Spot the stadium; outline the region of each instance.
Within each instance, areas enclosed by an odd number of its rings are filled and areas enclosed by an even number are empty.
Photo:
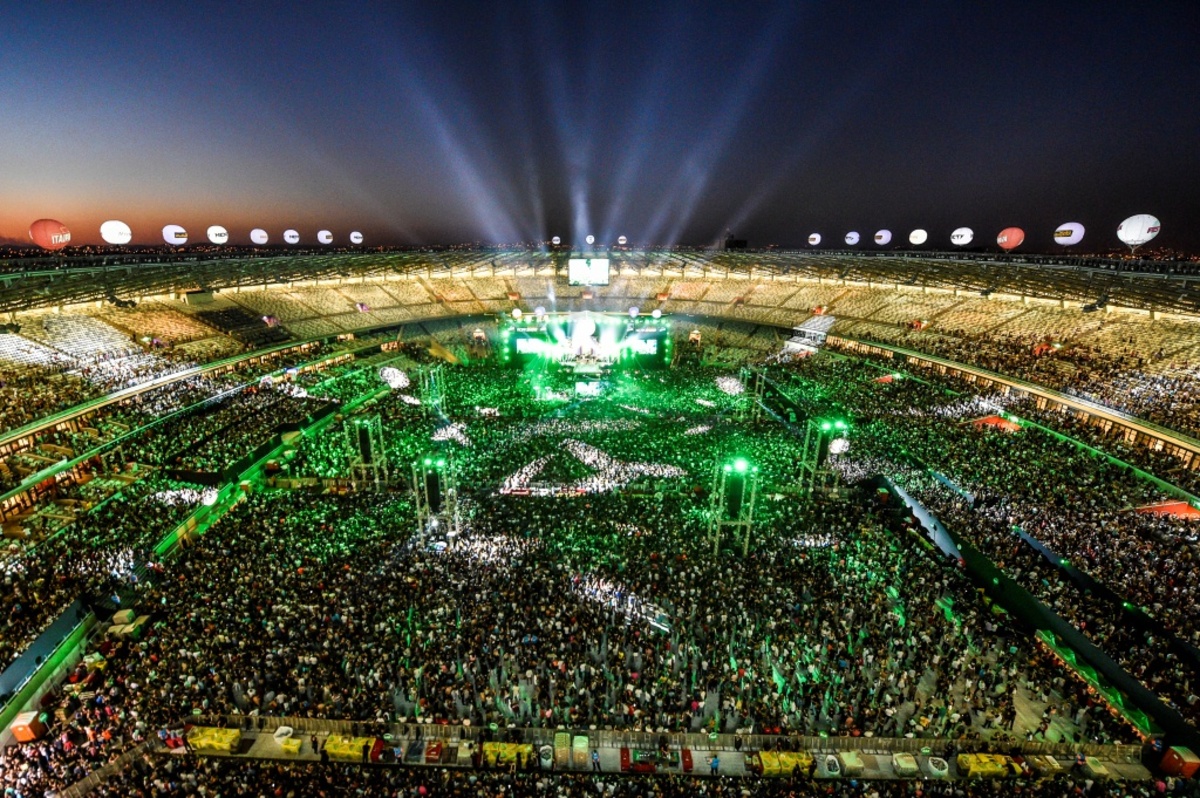
[[[4,527],[3,782],[23,795],[128,795],[140,785],[201,784],[220,791],[265,778],[303,795],[340,787],[453,795],[489,784],[518,794],[587,789],[601,775],[625,793],[693,794],[709,782],[761,794],[907,794],[912,785],[985,794],[1013,778],[1037,795],[1061,794],[1074,779],[1150,786],[1158,773],[1188,774],[1197,742],[1196,647],[1196,291],[1190,274],[1153,261],[944,254],[545,247],[345,252],[96,252],[11,259],[4,274],[2,513]]]

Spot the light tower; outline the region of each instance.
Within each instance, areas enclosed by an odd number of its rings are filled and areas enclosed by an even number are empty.
[[[382,431],[381,417],[378,413],[371,416],[356,417],[346,420],[343,424],[347,448],[350,454],[350,470],[351,482],[357,490],[371,489],[381,490],[388,481],[388,466]]]
[[[457,535],[462,530],[457,493],[457,485],[452,459],[445,454],[433,452],[425,455],[414,462],[412,468],[414,497],[418,522],[417,535],[444,535],[449,538]]]
[[[844,419],[830,418],[810,418],[807,423],[801,458],[801,492],[805,501],[810,501],[815,492],[826,489],[834,479],[833,471],[825,467],[828,454],[840,454],[848,449],[848,439],[849,425]]]
[[[422,404],[428,414],[435,416],[443,415],[444,386],[442,368],[439,363],[422,368],[419,373],[422,396]]]
[[[761,420],[763,408],[764,378],[761,371],[744,366],[739,370],[739,379],[744,389],[739,398],[735,414],[738,421],[750,421],[757,422]]]
[[[713,541],[714,555],[718,552],[722,536],[727,530],[736,537],[740,533],[743,543],[743,556],[747,555],[748,551],[758,486],[758,467],[750,463],[746,458],[738,456],[723,463],[719,462],[715,465],[712,489],[710,495],[709,524],[709,534]]]

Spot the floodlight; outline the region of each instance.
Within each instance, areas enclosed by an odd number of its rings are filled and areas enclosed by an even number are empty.
[[[651,314],[654,319],[660,319],[662,315],[662,311],[659,309],[654,309]]]
[[[819,428],[823,431],[828,431],[832,429],[832,423],[828,421],[822,421]]]
[[[438,459],[435,464],[439,467],[444,467],[446,463],[445,459]]]
[[[424,465],[428,466],[432,464],[432,459],[428,457],[424,459]]]
[[[732,470],[732,466],[728,464],[725,464],[723,468],[723,469],[726,473],[730,473]]]

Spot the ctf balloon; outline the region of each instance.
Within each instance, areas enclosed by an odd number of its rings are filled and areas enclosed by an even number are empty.
[[[922,229],[915,229],[910,233],[909,240],[912,245],[919,246],[925,243],[928,238],[928,234],[926,230]]]
[[[808,236],[808,243],[813,246],[819,245],[822,239],[820,233],[813,233]]]
[[[860,234],[856,231],[852,231],[847,233],[845,237],[845,241],[847,245],[853,246],[859,243],[860,238]]]
[[[954,230],[951,235],[951,242],[957,246],[965,246],[971,243],[973,239],[973,232],[971,228],[965,227],[961,227]]]
[[[102,238],[106,243],[114,245],[124,245],[130,243],[132,235],[130,227],[124,222],[117,220],[104,221],[100,227],[100,233]]]
[[[1135,249],[1156,237],[1160,231],[1161,223],[1156,217],[1148,214],[1138,214],[1125,219],[1117,228],[1118,238],[1131,249]]]
[[[1054,239],[1055,243],[1063,246],[1070,246],[1079,243],[1084,236],[1085,229],[1082,224],[1073,222],[1061,224],[1054,232]]]
[[[33,222],[29,229],[29,236],[38,246],[48,250],[59,250],[70,244],[71,234],[68,228],[59,221],[51,219],[40,219]]]
[[[882,229],[875,233],[874,240],[877,245],[884,246],[891,242],[892,238],[892,234],[890,230]]]
[[[1001,231],[997,237],[997,244],[1006,252],[1011,251],[1023,243],[1025,235],[1022,229],[1015,227],[1008,227]]]

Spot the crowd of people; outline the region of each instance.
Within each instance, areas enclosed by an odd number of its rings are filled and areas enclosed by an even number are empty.
[[[1132,338],[1121,350],[1083,343],[1053,346],[1044,335],[957,330],[926,331],[876,325],[855,334],[866,339],[902,346],[1055,389],[1192,436],[1200,435],[1200,365],[1186,360],[1167,362],[1165,352],[1144,352]]]
[[[543,377],[487,367],[453,371],[445,409],[461,424],[461,437],[435,441],[442,420],[392,390],[375,405],[390,422],[388,438],[405,427],[412,446],[454,453],[465,529],[455,538],[419,533],[407,494],[340,496],[259,488],[180,555],[134,586],[136,611],[153,615],[153,628],[141,639],[105,640],[97,649],[107,663],[93,696],[84,699],[68,685],[57,699],[64,718],[49,741],[12,752],[4,767],[21,769],[32,788],[53,789],[191,713],[330,717],[355,720],[432,719],[508,724],[676,731],[764,731],[886,736],[1109,741],[1130,739],[1079,685],[1031,646],[1029,637],[989,611],[956,567],[932,558],[867,499],[830,499],[798,514],[793,495],[800,441],[775,422],[734,421],[740,396],[703,369],[634,373],[617,380],[601,401],[539,400],[529,381]],[[735,453],[761,465],[762,494],[751,555],[712,555],[706,516],[714,464]],[[664,467],[623,485],[603,484],[578,494],[540,497],[497,492],[511,470],[543,456],[565,461],[556,477],[565,481],[615,460]],[[499,401],[507,390],[522,394],[510,404]],[[590,448],[571,453],[570,441]]]

